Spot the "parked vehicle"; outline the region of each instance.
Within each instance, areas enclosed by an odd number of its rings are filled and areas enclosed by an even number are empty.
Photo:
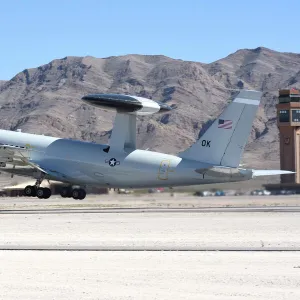
[[[254,196],[254,195],[257,196],[266,196],[271,195],[271,192],[267,190],[254,190],[253,192],[252,190],[250,194]]]
[[[292,195],[297,193],[293,190],[281,190],[280,193],[280,195]]]
[[[198,191],[193,195],[198,196],[205,197],[209,196],[213,196],[215,194],[209,191]]]
[[[118,189],[118,194],[129,194],[132,192],[126,189]]]
[[[215,196],[225,196],[225,192],[221,190],[219,190],[215,192]]]
[[[150,188],[149,190],[148,188],[148,193],[160,193],[164,192],[164,188]]]

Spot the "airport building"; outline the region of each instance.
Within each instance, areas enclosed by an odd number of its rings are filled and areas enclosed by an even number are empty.
[[[287,189],[300,190],[300,90],[294,89],[285,89],[279,90],[278,104],[276,105],[277,111],[277,123],[279,131],[280,153],[280,169],[297,172],[294,174],[281,176],[281,183],[276,185],[266,185],[265,187],[270,190],[275,189]]]
[[[279,129],[280,145],[280,165],[281,169],[286,170],[295,171],[296,174],[289,175],[285,175],[281,177],[281,183],[293,183],[300,184],[300,92],[294,88],[289,90],[279,90],[279,101],[277,105],[277,124]]]

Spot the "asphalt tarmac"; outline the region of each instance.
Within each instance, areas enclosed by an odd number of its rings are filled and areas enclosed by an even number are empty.
[[[95,251],[248,251],[300,251],[300,207],[219,207],[217,208],[125,208],[100,208],[17,209],[2,210],[0,221],[1,232],[0,237],[0,250],[26,250]]]
[[[144,213],[212,213],[216,212],[225,213],[230,213],[234,212],[241,213],[245,213],[254,212],[252,213],[278,212],[291,213],[300,212],[300,207],[296,206],[284,207],[285,206],[279,207],[228,207],[227,208],[221,207],[216,207],[212,208],[208,207],[198,208],[83,208],[65,209],[61,208],[53,209],[50,208],[46,209],[6,209],[0,210],[0,214],[83,214],[103,214],[130,213],[130,214],[137,213],[135,214]]]
[[[72,252],[76,251],[101,252],[135,252],[142,251],[155,252],[159,251],[176,252],[215,252],[213,251],[222,252],[280,252],[284,251],[289,252],[300,252],[300,247],[234,247],[196,247],[188,246],[190,247],[182,246],[171,247],[151,246],[144,247],[142,246],[112,246],[87,246],[83,245],[75,246],[71,246],[35,245],[26,246],[22,245],[0,245],[0,251],[68,251]]]
[[[89,198],[85,201],[78,201],[55,199],[43,202],[25,198],[5,199],[0,204],[0,299],[10,300],[29,299],[118,299],[207,299],[220,300],[236,298],[240,300],[275,299],[300,299],[300,207],[298,198],[220,198],[205,199],[186,196],[182,199],[163,196],[154,197],[148,195],[143,198],[125,197],[105,198]]]

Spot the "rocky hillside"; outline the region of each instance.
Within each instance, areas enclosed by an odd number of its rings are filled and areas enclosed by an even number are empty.
[[[0,82],[0,128],[15,130],[19,128],[27,132],[101,142],[106,142],[111,131],[114,114],[83,104],[80,99],[84,95],[90,93],[124,93],[148,97],[168,103],[177,105],[176,111],[163,115],[155,115],[151,118],[147,117],[140,118],[138,124],[138,147],[171,153],[182,151],[197,139],[200,131],[207,121],[217,116],[226,104],[229,97],[234,93],[232,89],[248,88],[262,90],[264,95],[244,158],[247,165],[273,167],[278,166],[278,133],[275,120],[275,105],[279,88],[300,87],[300,54],[282,53],[263,48],[240,50],[219,61],[209,64],[171,59],[165,56],[133,55],[103,58],[87,57],[68,57],[56,60],[37,68],[25,70],[7,82]]]

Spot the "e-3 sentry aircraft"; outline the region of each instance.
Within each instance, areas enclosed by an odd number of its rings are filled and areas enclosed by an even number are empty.
[[[136,149],[136,120],[137,116],[168,112],[173,109],[165,104],[141,97],[113,94],[96,94],[84,96],[82,99],[85,103],[102,108],[116,110],[116,116],[109,144],[105,145],[12,131],[0,130],[0,162],[1,170],[13,174],[29,176],[36,179],[36,185],[25,187],[24,194],[28,196],[36,196],[40,198],[48,198],[52,195],[50,189],[40,187],[43,180],[51,180],[60,181],[66,184],[61,191],[61,196],[82,199],[86,196],[85,186],[102,186],[114,188],[130,188],[195,185],[213,183],[233,182],[247,180],[257,176],[293,173],[288,171],[274,170],[258,170],[239,168],[240,160],[250,133],[262,93],[257,91],[241,90],[227,107],[202,136],[189,148],[177,156],[144,150]]]

